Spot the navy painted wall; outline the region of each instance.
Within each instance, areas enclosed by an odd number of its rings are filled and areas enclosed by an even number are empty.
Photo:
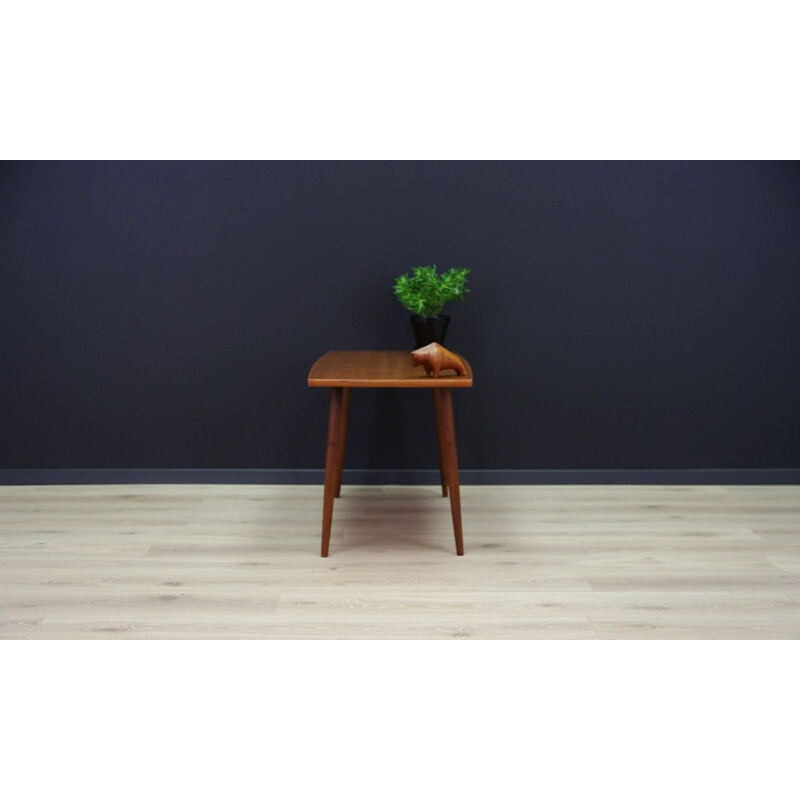
[[[447,344],[472,360],[476,387],[455,394],[461,466],[468,469],[800,468],[800,169],[796,163],[480,162],[42,163],[4,163],[0,168],[0,468],[321,468],[328,395],[304,386],[307,369],[327,349],[412,349],[408,317],[390,293],[394,276],[417,264],[472,267],[472,293],[464,304],[447,307],[453,318]],[[354,394],[348,467],[420,468],[436,466],[429,393],[363,390]]]

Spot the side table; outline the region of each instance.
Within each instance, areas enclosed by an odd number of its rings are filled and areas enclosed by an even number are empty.
[[[432,390],[434,404],[442,493],[445,497],[449,495],[457,555],[464,554],[456,442],[451,393],[452,388],[464,388],[473,386],[472,369],[464,358],[467,376],[456,376],[453,371],[444,371],[436,378],[427,376],[422,366],[412,367],[410,351],[329,351],[314,363],[308,375],[307,386],[330,388],[330,397],[324,489],[321,556],[328,557],[334,499],[340,496],[349,412],[351,388],[407,388]]]

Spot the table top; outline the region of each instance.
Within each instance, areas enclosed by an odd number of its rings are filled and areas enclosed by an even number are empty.
[[[407,388],[444,388],[471,387],[473,383],[472,369],[467,360],[460,356],[466,367],[467,375],[461,378],[452,370],[443,370],[437,378],[427,376],[423,366],[413,367],[410,351],[329,351],[314,363],[308,375],[308,386],[315,387]]]

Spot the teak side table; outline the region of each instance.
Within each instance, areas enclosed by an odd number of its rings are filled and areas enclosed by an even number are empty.
[[[473,386],[472,369],[465,359],[466,376],[457,376],[450,370],[444,371],[436,378],[427,376],[422,366],[412,366],[410,353],[405,351],[330,351],[315,361],[308,375],[307,386],[331,388],[325,469],[321,552],[322,557],[328,557],[334,498],[340,497],[350,402],[351,388],[408,388],[432,390],[434,403],[442,492],[445,497],[449,494],[457,555],[464,554],[455,430],[453,415],[451,389]]]

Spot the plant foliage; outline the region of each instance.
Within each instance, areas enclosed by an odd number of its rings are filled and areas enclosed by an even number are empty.
[[[454,300],[462,300],[470,290],[466,288],[467,278],[470,268],[453,268],[438,275],[436,265],[414,267],[411,271],[396,278],[394,286],[394,294],[405,308],[423,317],[434,317],[440,314],[445,303]]]

